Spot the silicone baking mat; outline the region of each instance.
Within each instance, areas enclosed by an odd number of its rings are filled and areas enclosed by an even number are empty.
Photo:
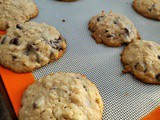
[[[155,41],[155,42],[159,43],[160,37],[159,33],[160,23],[157,21],[147,19],[141,16],[134,11],[131,6],[132,4],[132,0],[80,0],[76,2],[65,3],[63,2],[58,2],[54,0],[35,0],[40,12],[37,18],[34,19],[34,21],[39,22],[44,22],[48,24],[56,27],[62,34],[66,38],[68,46],[66,54],[59,60],[33,72],[36,79],[38,79],[50,73],[60,71],[81,73],[86,75],[89,79],[93,81],[98,87],[104,102],[104,109],[103,120],[136,120],[138,119],[160,105],[160,87],[155,85],[148,85],[140,82],[132,77],[132,75],[128,74],[123,75],[121,71],[122,71],[123,67],[120,60],[120,54],[124,47],[112,48],[100,44],[96,44],[94,40],[91,38],[91,34],[88,28],[88,23],[91,17],[99,13],[104,9],[108,13],[111,9],[114,12],[120,13],[126,16],[131,19],[139,31],[142,37],[142,39]]]

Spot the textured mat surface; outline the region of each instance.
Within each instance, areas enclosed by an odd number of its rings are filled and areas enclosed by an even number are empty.
[[[39,22],[44,22],[48,24],[56,27],[63,35],[67,40],[68,46],[67,51],[63,58],[56,62],[48,65],[34,72],[34,76],[38,79],[50,73],[60,71],[81,73],[84,74],[97,85],[102,96],[104,101],[104,109],[103,120],[136,120],[138,119],[160,105],[160,87],[153,85],[148,85],[144,84],[133,78],[130,74],[122,75],[122,71],[123,67],[120,61],[120,54],[124,47],[112,48],[101,45],[96,44],[94,40],[90,36],[91,34],[88,28],[87,24],[91,17],[99,13],[103,10],[109,12],[111,9],[114,12],[120,13],[126,16],[132,20],[139,31],[143,39],[150,40],[160,43],[160,38],[159,31],[160,25],[158,21],[150,20],[143,17],[136,13],[132,8],[132,0],[80,0],[76,2],[66,3],[62,2],[58,2],[54,0],[35,0],[35,1],[39,8],[40,12],[38,17],[33,20]],[[62,22],[63,19],[66,22]]]

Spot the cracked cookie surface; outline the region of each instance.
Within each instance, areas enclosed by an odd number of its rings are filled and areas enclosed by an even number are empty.
[[[160,1],[158,0],[134,0],[132,5],[135,10],[140,14],[143,16],[151,19],[160,20]]]
[[[160,45],[154,42],[142,40],[141,41],[137,41],[130,44],[124,49],[121,55],[121,59],[123,64],[124,64],[124,68],[123,72],[125,73],[130,72],[137,78],[146,83],[155,84],[160,84]]]
[[[7,30],[7,34],[2,36],[0,40],[0,63],[1,65],[10,69],[16,72],[30,72],[43,66],[48,64],[49,63],[57,60],[65,53],[66,47],[66,41],[58,31],[53,27],[45,24],[32,22],[25,22],[27,23],[17,24],[16,27],[11,27]]]
[[[107,13],[106,14],[103,10],[102,13],[95,16],[91,19],[88,25],[89,30],[92,32],[92,36],[98,44],[100,43],[104,44],[108,46],[115,47],[121,46],[121,45],[130,43],[134,41],[140,40],[140,36],[137,30],[134,25],[129,19],[122,15],[111,12]]]
[[[103,104],[103,102],[98,90],[94,83],[87,79],[86,76],[80,74],[72,73],[65,73],[61,72],[59,73],[51,74],[47,76],[36,81],[26,89],[23,95],[22,102],[21,101],[22,106],[19,112],[19,120],[72,120],[102,120]]]
[[[34,0],[0,0],[0,30],[5,30],[9,27],[16,25],[16,24],[25,22],[32,18],[36,17],[38,14],[38,9],[37,7],[33,1]]]

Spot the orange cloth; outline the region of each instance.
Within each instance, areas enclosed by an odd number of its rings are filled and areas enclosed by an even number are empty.
[[[18,116],[18,111],[19,113],[20,106],[22,95],[24,91],[27,87],[29,85],[33,83],[34,81],[34,77],[32,73],[28,73],[22,74],[15,73],[5,68],[1,67],[0,68],[0,73],[2,77],[3,81],[9,96],[14,109],[17,116]],[[154,110],[146,116],[140,120],[160,120],[160,105],[158,108]],[[5,34],[5,31],[0,31],[0,35]]]
[[[0,35],[3,35],[7,33],[5,31],[1,31],[0,29]]]
[[[150,113],[141,119],[142,120],[160,120],[160,106],[158,107]]]
[[[2,78],[7,91],[9,96],[14,109],[17,116],[18,116],[18,113],[20,108],[22,95],[24,91],[27,87],[29,85],[33,83],[34,82],[34,78],[32,74],[33,73],[29,73],[21,74],[15,73],[5,68],[1,67],[0,68],[0,73]]]

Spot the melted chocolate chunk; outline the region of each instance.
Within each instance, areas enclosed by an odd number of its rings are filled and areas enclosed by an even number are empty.
[[[17,29],[21,30],[22,29],[22,25],[21,27],[18,23],[16,26]]]
[[[17,58],[17,56],[12,56],[12,60],[18,59]]]
[[[114,37],[116,35],[112,34],[107,35],[108,38]]]
[[[52,46],[50,47],[57,49],[56,42],[58,41],[54,41],[52,40],[48,43]]]
[[[61,35],[57,40],[59,41],[62,40],[62,39]]]
[[[36,60],[39,64],[41,62],[40,58],[38,54],[36,54],[37,59]]]
[[[54,61],[54,53],[52,51],[50,54],[50,59],[53,59]]]
[[[158,55],[158,59],[160,59],[160,55]]]
[[[83,87],[85,90],[86,92],[87,90],[87,89],[85,85],[83,85]]]
[[[149,13],[150,12],[155,8],[155,4],[154,3],[151,7],[151,8],[148,9]]]
[[[101,21],[102,18],[104,18],[104,16],[99,16],[97,19],[98,22]]]
[[[60,52],[60,50],[63,50],[62,46],[58,45],[57,44],[57,48]]]
[[[9,24],[7,22],[6,24],[6,28],[8,29],[9,28]]]
[[[7,38],[6,35],[2,40],[1,44],[4,44]]]
[[[117,24],[117,21],[113,21],[114,24]]]
[[[156,78],[160,83],[160,74],[158,74],[157,73]]]
[[[129,30],[126,28],[124,28],[125,33],[128,37],[129,35]]]
[[[139,64],[140,63],[136,63],[135,66],[136,69],[137,67]]]
[[[13,38],[10,42],[10,44],[13,44],[17,46],[19,45],[19,39],[17,38]]]
[[[37,104],[34,102],[32,106],[33,106],[34,109],[37,109]]]
[[[28,44],[27,46],[27,50],[30,51],[38,51],[38,47],[37,49],[36,46],[33,44]]]
[[[106,33],[110,31],[106,30],[105,30]]]
[[[127,42],[123,42],[123,43],[120,44],[122,45],[128,45],[128,43]]]

